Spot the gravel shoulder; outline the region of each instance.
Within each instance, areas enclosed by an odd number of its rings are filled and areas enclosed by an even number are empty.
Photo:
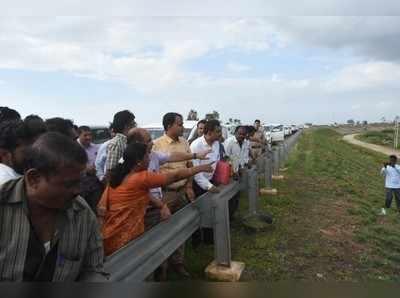
[[[371,150],[387,155],[396,155],[400,157],[400,151],[398,150],[391,149],[383,146],[372,144],[360,141],[355,138],[358,134],[351,134],[343,137],[343,141],[344,140],[349,143],[365,148]]]

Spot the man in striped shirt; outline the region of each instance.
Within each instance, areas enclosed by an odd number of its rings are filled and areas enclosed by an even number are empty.
[[[0,281],[70,281],[83,280],[90,275],[91,279],[98,276],[98,280],[105,280],[105,275],[103,271],[103,245],[96,218],[94,214],[84,200],[79,196],[81,172],[86,168],[87,156],[84,150],[74,141],[57,133],[48,133],[41,136],[31,147],[27,153],[25,175],[17,180],[12,180],[0,186]]]
[[[128,133],[131,128],[136,127],[135,116],[129,110],[125,110],[119,112],[114,115],[112,126],[115,133],[115,137],[109,142],[107,146],[106,169],[106,177],[109,177],[111,170],[116,167],[119,161],[122,157],[127,145],[127,137]]]

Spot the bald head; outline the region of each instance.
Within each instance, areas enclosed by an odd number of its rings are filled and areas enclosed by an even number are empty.
[[[152,142],[151,137],[147,130],[142,128],[139,128],[135,127],[137,128],[132,128],[128,133],[128,144],[136,142],[137,143],[141,143],[148,144]]]

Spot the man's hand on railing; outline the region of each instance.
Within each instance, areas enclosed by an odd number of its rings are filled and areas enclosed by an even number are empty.
[[[220,191],[220,189],[215,186],[212,186],[208,191],[211,193],[219,193]]]
[[[232,177],[234,181],[235,180],[239,180],[240,178],[240,173],[233,173]]]
[[[167,220],[171,217],[171,213],[169,208],[168,208],[167,204],[164,204],[162,208],[160,210],[160,214],[162,221]]]
[[[186,196],[189,201],[192,202],[195,200],[196,196],[194,192],[192,187],[186,187]]]

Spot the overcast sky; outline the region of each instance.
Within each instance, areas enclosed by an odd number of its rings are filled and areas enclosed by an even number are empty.
[[[107,124],[119,109],[131,109],[141,124],[159,122],[164,112],[177,111],[185,115],[193,107],[202,117],[207,111],[218,110],[224,119],[239,118],[248,123],[259,117],[263,122],[298,123],[310,122],[319,123],[342,122],[350,119],[376,121],[384,117],[391,119],[400,114],[400,16],[315,16],[293,17],[282,16],[256,17],[244,9],[242,17],[238,11],[232,11],[229,17],[200,16],[175,17],[102,16],[92,17],[0,17],[0,105],[9,105],[25,115],[33,113],[46,117],[59,116],[71,118],[79,124]],[[333,13],[342,14],[340,7],[327,6]],[[376,14],[389,13],[381,7],[376,8]],[[114,9],[120,14],[124,7],[118,6]],[[366,8],[374,1],[365,1]],[[5,13],[13,14],[12,7]],[[394,3],[392,13],[398,8]],[[137,6],[144,11],[147,6]]]

